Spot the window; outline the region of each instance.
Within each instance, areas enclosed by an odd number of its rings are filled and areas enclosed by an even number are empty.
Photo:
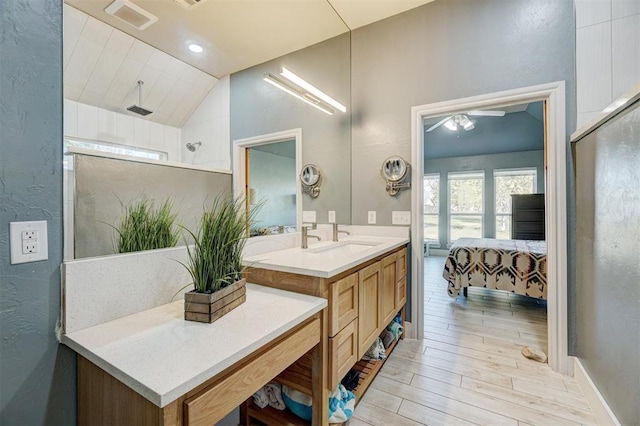
[[[438,174],[429,174],[424,176],[424,239],[435,242],[439,242],[439,192],[440,178]]]
[[[528,194],[536,192],[537,172],[535,168],[529,168],[525,169],[499,170],[494,170],[495,205],[496,235],[496,239],[511,239],[511,194]]]
[[[65,146],[97,151],[105,153],[109,153],[130,156],[140,158],[155,160],[167,160],[167,153],[158,151],[135,147],[100,141],[99,141],[65,138]]]
[[[484,172],[465,172],[463,173],[448,173],[448,180],[449,202],[449,241],[452,242],[463,237],[479,238],[483,237],[483,200]]]

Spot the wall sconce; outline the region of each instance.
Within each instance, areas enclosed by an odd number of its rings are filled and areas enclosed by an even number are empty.
[[[385,189],[389,195],[395,196],[401,190],[410,188],[409,174],[410,166],[404,159],[398,156],[392,156],[385,160],[382,165],[381,172],[382,177],[385,179],[386,183]]]
[[[302,192],[309,194],[313,198],[317,198],[320,192],[321,174],[319,170],[316,165],[310,164],[306,164],[302,169],[300,174],[300,178],[302,185]]]

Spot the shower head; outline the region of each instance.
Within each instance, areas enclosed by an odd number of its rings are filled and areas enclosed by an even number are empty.
[[[144,116],[148,115],[152,113],[152,111],[145,108],[140,105],[142,105],[141,96],[141,91],[142,85],[145,83],[141,80],[137,81],[138,87],[139,101],[137,105],[135,104],[126,109],[137,114]]]
[[[188,143],[186,144],[186,148],[191,152],[195,152],[198,146],[202,145],[203,144],[199,141],[195,143]]]

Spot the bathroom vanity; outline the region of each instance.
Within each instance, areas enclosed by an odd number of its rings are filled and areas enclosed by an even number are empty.
[[[306,249],[294,248],[245,258],[246,276],[249,281],[267,286],[324,298],[328,303],[328,313],[321,337],[329,345],[326,357],[328,391],[335,389],[352,367],[360,372],[359,384],[354,392],[357,402],[382,366],[383,361],[360,361],[369,348],[398,313],[404,322],[404,307],[406,302],[407,238],[351,236],[336,242],[326,242],[315,244]],[[310,360],[307,355],[295,363],[277,377],[279,382],[311,395],[312,373],[310,369]],[[253,418],[267,424],[287,424],[287,420],[280,419],[280,414],[269,409],[259,409],[249,400],[243,405],[241,421],[248,425]],[[393,351],[394,343],[386,352]]]
[[[78,353],[78,424],[213,425],[303,355],[308,356],[312,377],[324,377],[323,365],[326,347],[321,337],[326,304],[324,299],[247,283],[247,301],[211,325],[183,320],[183,301],[178,301],[63,335],[62,342]],[[327,424],[327,406],[326,383],[320,380],[310,382],[314,401],[320,409],[314,411],[314,425]]]

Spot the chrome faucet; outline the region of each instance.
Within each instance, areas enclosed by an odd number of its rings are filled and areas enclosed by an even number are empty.
[[[333,223],[332,225],[333,231],[333,241],[336,242],[338,241],[338,234],[340,233],[344,233],[348,235],[350,235],[351,234],[347,231],[343,231],[338,229],[338,225],[337,223]]]
[[[303,249],[307,249],[308,247],[308,238],[310,237],[315,238],[319,241],[321,241],[321,237],[314,235],[308,235],[308,227],[306,226],[302,226],[301,230],[302,234],[301,243],[301,248]],[[316,228],[311,228],[314,229]]]

